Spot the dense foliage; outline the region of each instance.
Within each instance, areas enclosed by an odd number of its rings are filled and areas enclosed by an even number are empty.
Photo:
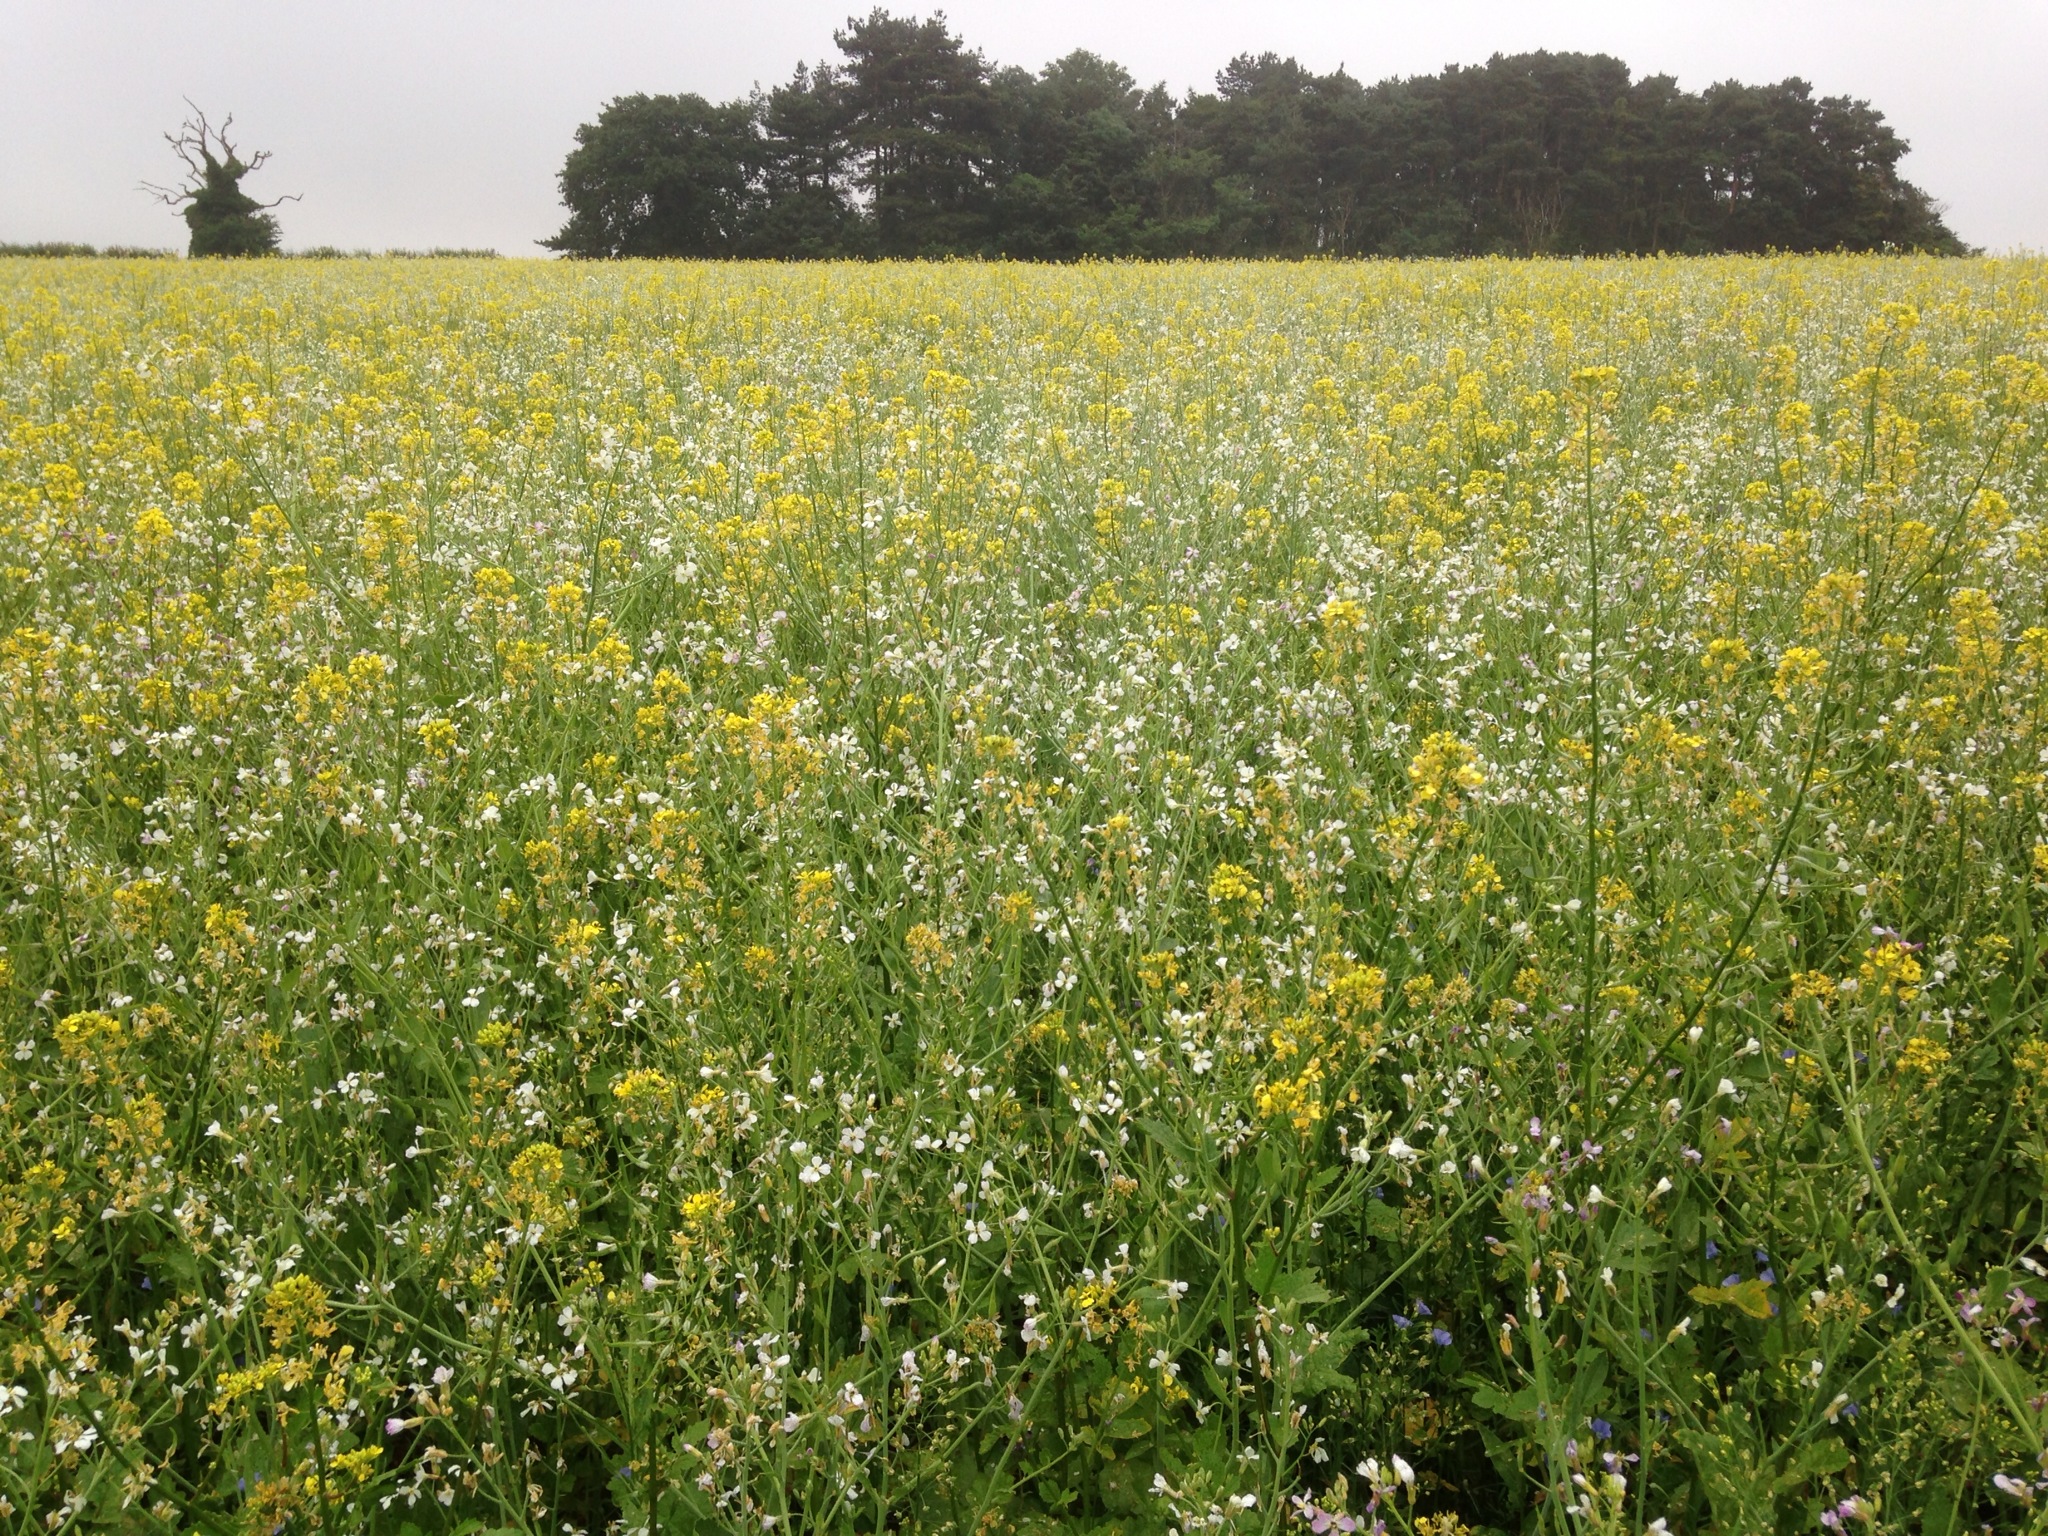
[[[1766,87],[1724,81],[1696,95],[1604,56],[1537,53],[1366,87],[1342,71],[1318,76],[1288,58],[1240,56],[1220,73],[1215,94],[1142,91],[1121,66],[1079,51],[1036,73],[992,66],[936,20],[912,21],[877,11],[836,34],[842,63],[799,70],[785,87],[719,106],[693,95],[620,97],[579,132],[560,179],[571,220],[547,245],[577,256],[1006,255],[1016,257],[1223,255],[1431,255],[1920,249],[1952,253],[1960,248],[1927,196],[1897,174],[1905,144],[1866,101],[1815,97],[1797,78]]]
[[[245,160],[229,136],[233,120],[231,115],[216,128],[198,108],[177,132],[163,135],[186,172],[181,184],[166,187],[144,184],[159,200],[179,211],[189,230],[188,254],[193,257],[247,257],[275,255],[280,247],[280,227],[272,210],[287,197],[263,204],[248,193],[241,183],[270,159],[267,151],[254,152]]]
[[[157,248],[122,246],[97,247],[77,242],[54,241],[50,242],[0,243],[0,257],[105,257],[115,259],[147,259],[173,256],[176,252]]]
[[[1541,1532],[2029,1530],[2042,1487],[2048,1059],[2039,913],[2048,913],[2048,265],[1830,257],[1615,263],[1022,267],[10,262],[0,267],[0,1127],[0,1511],[24,1529],[500,1531]]]

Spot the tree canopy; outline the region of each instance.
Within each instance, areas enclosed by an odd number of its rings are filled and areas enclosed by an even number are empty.
[[[619,97],[579,130],[560,178],[570,220],[546,245],[574,256],[1011,256],[1022,257],[1589,254],[1908,249],[1961,252],[1934,202],[1897,171],[1908,146],[1867,100],[1815,96],[1808,82],[1718,83],[1697,94],[1605,55],[1534,52],[1367,86],[1341,70],[1321,75],[1273,53],[1235,57],[1218,73],[1215,90],[1178,97],[1089,52],[1074,52],[1037,72],[994,66],[937,17],[915,21],[877,9],[835,33],[840,60],[799,67],[785,85],[719,106],[691,95]]]
[[[145,184],[145,189],[170,206],[179,209],[190,233],[189,254],[194,257],[217,256],[233,257],[275,254],[281,242],[278,222],[270,210],[291,199],[285,196],[263,204],[241,189],[241,181],[270,159],[267,151],[254,152],[246,162],[228,136],[234,120],[231,113],[216,129],[199,109],[192,107],[192,115],[176,132],[163,135],[186,170],[186,181],[176,188]]]

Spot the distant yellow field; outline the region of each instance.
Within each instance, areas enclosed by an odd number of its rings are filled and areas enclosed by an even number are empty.
[[[2040,260],[1827,259],[1121,266],[0,261],[0,1159],[0,1512],[37,1529],[541,1531],[1575,1531],[2021,1528],[2042,1476],[2048,1072],[2040,930],[2048,896],[2048,264]]]

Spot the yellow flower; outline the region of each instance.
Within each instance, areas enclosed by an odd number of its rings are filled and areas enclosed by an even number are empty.
[[[1752,652],[1744,641],[1735,637],[1720,637],[1711,641],[1707,648],[1705,663],[1709,675],[1722,684],[1731,682],[1741,667],[1749,661]]]
[[[508,1170],[507,1200],[523,1230],[515,1234],[516,1239],[535,1246],[547,1237],[565,1230],[574,1223],[576,1203],[572,1193],[565,1188],[567,1169],[565,1155],[559,1146],[543,1142],[529,1145],[513,1161]]]
[[[1949,1061],[1951,1053],[1947,1047],[1926,1037],[1915,1037],[1906,1042],[1898,1059],[1898,1069],[1902,1072],[1913,1072],[1929,1078],[1939,1075],[1940,1070]]]
[[[1463,875],[1463,884],[1467,896],[1476,899],[1502,890],[1503,884],[1498,869],[1491,859],[1481,854],[1474,854],[1468,858]]]
[[[953,957],[939,932],[929,924],[919,923],[910,928],[905,936],[905,946],[914,968],[921,973],[928,974],[951,963]]]
[[[1224,862],[1216,865],[1208,881],[1207,892],[1211,905],[1221,919],[1226,921],[1235,916],[1242,916],[1247,919],[1256,917],[1264,905],[1264,893],[1249,871],[1235,864]]]
[[[176,529],[167,516],[156,506],[148,506],[135,518],[131,531],[138,546],[147,554],[157,554],[176,537]]]
[[[1450,815],[1457,815],[1462,805],[1462,795],[1483,787],[1487,776],[1478,765],[1476,749],[1448,732],[1436,732],[1427,737],[1407,769],[1412,788],[1411,804],[1418,809],[1439,809]]]
[[[107,1013],[96,1011],[81,1011],[64,1016],[55,1027],[54,1034],[61,1054],[67,1059],[75,1060],[94,1054],[103,1048],[118,1044],[123,1034],[120,1022]]]
[[[1781,700],[1787,700],[1818,687],[1828,671],[1827,659],[1817,650],[1804,646],[1791,646],[1784,652],[1777,667],[1773,685],[1774,694]]]
[[[1902,1004],[1911,1003],[1917,996],[1923,970],[1919,961],[1898,941],[1888,940],[1869,951],[1859,969],[1862,980],[1875,988],[1878,996],[1892,998]]]
[[[270,1332],[273,1347],[280,1350],[301,1336],[316,1342],[327,1338],[335,1330],[329,1316],[329,1299],[325,1288],[306,1274],[293,1274],[279,1281],[271,1289],[264,1303],[263,1320]]]
[[[671,1084],[664,1074],[652,1068],[636,1068],[629,1072],[613,1086],[612,1092],[615,1098],[628,1103],[665,1097],[671,1091]]]
[[[1979,588],[1962,588],[1951,595],[1950,614],[1953,629],[1958,671],[1969,685],[1980,685],[1995,677],[2004,653],[2000,630],[2001,618],[1988,593]]]

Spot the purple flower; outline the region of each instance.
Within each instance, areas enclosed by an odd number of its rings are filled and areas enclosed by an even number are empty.
[[[1709,1238],[1705,1245],[1705,1257],[1710,1260],[1717,1258],[1720,1251],[1717,1244]]]
[[[1596,1417],[1591,1420],[1590,1425],[1592,1432],[1597,1439],[1604,1440],[1611,1438],[1612,1432],[1611,1423],[1602,1418]]]
[[[1410,1326],[1411,1320],[1407,1317],[1396,1313],[1392,1318],[1393,1324],[1399,1329],[1405,1329]]]
[[[1432,1329],[1431,1337],[1434,1343],[1441,1348],[1450,1346],[1452,1342],[1452,1336],[1449,1331],[1440,1327]]]
[[[1297,1519],[1307,1523],[1316,1536],[1325,1536],[1333,1530],[1347,1536],[1359,1530],[1361,1524],[1357,1518],[1341,1512],[1323,1510],[1306,1495],[1296,1495],[1293,1500]]]

